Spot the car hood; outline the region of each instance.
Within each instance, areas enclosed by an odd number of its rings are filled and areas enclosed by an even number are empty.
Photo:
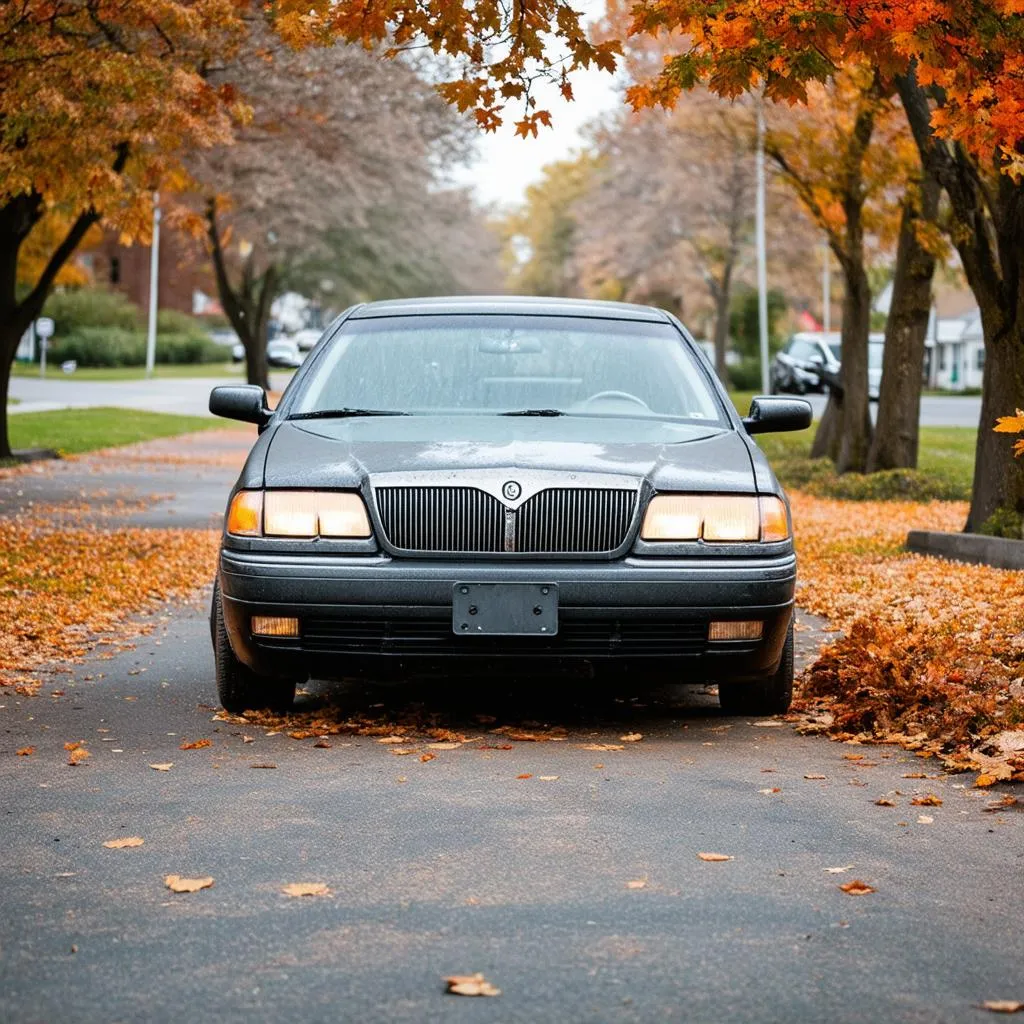
[[[475,472],[488,476],[498,470],[574,475],[575,482],[584,474],[614,475],[639,481],[646,479],[658,490],[755,492],[754,476],[748,445],[737,431],[716,425],[589,417],[531,418],[484,416],[414,416],[284,422],[275,430],[264,466],[265,487],[341,488],[360,487],[387,474],[415,474],[419,483],[444,483],[457,473],[463,482]]]

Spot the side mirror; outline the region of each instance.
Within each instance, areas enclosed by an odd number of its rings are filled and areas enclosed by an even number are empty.
[[[743,424],[749,434],[803,430],[812,424],[812,407],[806,400],[767,396],[759,396],[752,400],[748,416],[743,419]]]
[[[256,424],[262,428],[269,420],[272,413],[268,405],[264,389],[256,385],[230,385],[214,387],[211,392],[209,402],[209,411],[215,415],[244,422]]]

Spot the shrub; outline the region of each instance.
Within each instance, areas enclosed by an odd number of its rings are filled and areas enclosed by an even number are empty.
[[[1024,539],[1024,515],[1011,508],[1002,507],[993,512],[981,526],[979,532],[984,535],[1014,539]]]
[[[194,337],[200,340],[208,340],[209,336],[207,331],[201,323],[191,316],[176,310],[164,309],[157,312],[157,329],[158,335],[178,335]]]
[[[99,288],[84,288],[54,292],[46,301],[43,313],[55,321],[55,338],[65,337],[83,328],[115,328],[125,331],[138,330],[144,326],[139,309],[122,294]]]
[[[839,475],[835,472],[834,464],[827,458],[791,457],[772,458],[773,469],[785,487],[820,497],[854,501],[902,501],[969,500],[969,488],[956,480],[919,470],[905,469],[884,470],[868,474],[850,473]]]
[[[747,358],[735,365],[728,366],[727,370],[731,389],[735,391],[754,391],[759,393],[762,386],[760,360]]]
[[[55,337],[50,350],[50,360],[55,363],[73,359],[82,367],[99,367],[106,368],[144,365],[146,360],[146,335],[144,331],[115,328],[84,327],[64,337]],[[155,354],[157,363],[168,364],[212,363],[227,361],[226,349],[201,332],[195,333],[158,334]]]

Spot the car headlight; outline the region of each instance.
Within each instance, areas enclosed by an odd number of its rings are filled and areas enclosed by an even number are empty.
[[[238,491],[232,501],[228,514],[227,529],[228,534],[244,536],[294,537],[367,538],[372,534],[365,506],[360,495],[350,492],[310,491],[271,491]]]
[[[769,542],[786,540],[790,535],[788,519],[784,502],[776,497],[709,495],[666,494],[655,496],[648,505],[640,535],[644,541],[692,541],[700,539],[713,542]]]

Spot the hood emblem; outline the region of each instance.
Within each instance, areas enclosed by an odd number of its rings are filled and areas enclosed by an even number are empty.
[[[520,484],[512,479],[504,483],[502,487],[502,494],[505,499],[512,501],[518,499],[522,491]]]

